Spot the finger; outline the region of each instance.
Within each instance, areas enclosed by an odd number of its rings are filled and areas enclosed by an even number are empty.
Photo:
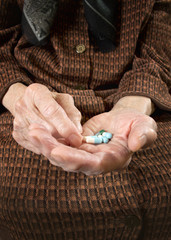
[[[37,154],[40,154],[41,153],[39,149],[37,148],[35,144],[34,145],[30,142],[27,140],[23,138],[23,136],[18,133],[19,132],[13,131],[12,134],[13,137],[16,142],[21,146],[28,150]]]
[[[23,147],[37,154],[40,154],[40,152],[36,145],[31,143],[28,139],[29,125],[29,124],[25,118],[23,118],[19,115],[20,116],[15,117],[13,123],[13,130],[12,135],[16,142]]]
[[[68,146],[63,144],[52,137],[49,134],[46,130],[41,129],[32,129],[29,133],[30,138],[32,138],[32,142],[38,144],[39,144],[39,148],[41,153],[48,158],[50,162],[54,165],[61,167],[66,171],[75,172],[81,171],[82,172],[92,172],[93,169],[95,169],[94,173],[95,172],[100,172],[96,169],[98,169],[98,157],[94,156],[91,154]]]
[[[35,129],[29,134],[37,140],[40,144],[41,153],[49,159],[52,164],[61,167],[66,171],[75,172],[82,172],[88,175],[92,174],[93,175],[99,174],[102,172],[107,172],[113,170],[120,169],[123,167],[125,167],[131,155],[127,147],[123,147],[120,142],[116,140],[111,143],[106,145],[96,146],[89,144],[82,144],[93,148],[91,148],[92,153],[86,151],[82,149],[77,149],[61,144],[55,139],[51,138],[46,130],[41,129],[41,132],[39,129]]]
[[[51,155],[55,160],[55,156],[59,157],[60,156],[63,160],[63,164],[67,167],[65,167],[69,172],[72,168],[72,171],[80,171],[88,175],[91,174],[98,174],[102,172],[106,172],[118,169],[121,169],[124,165],[125,167],[128,160],[129,160],[132,154],[128,149],[128,147],[126,147],[122,146],[119,142],[113,142],[115,143],[105,145],[105,146],[102,145],[96,146],[89,144],[89,148],[89,152],[86,152],[88,145],[88,144],[82,145],[82,149],[75,151],[75,149],[71,149],[68,151],[61,148],[59,149],[53,149]]]
[[[104,153],[103,159],[102,162],[102,167],[100,168],[103,168],[105,172],[113,170],[120,169],[126,167],[130,163],[132,154],[133,154],[129,149],[127,145],[127,141],[123,138],[116,136],[114,136],[111,141],[107,144],[101,144],[97,145],[89,144],[82,144],[80,147],[80,149],[82,149],[91,153],[96,154],[100,154]]]
[[[39,150],[42,154],[48,158],[49,158],[51,150],[59,145],[58,141],[46,130],[48,129],[36,127],[36,125],[34,125],[29,128],[30,132],[29,130],[28,138],[31,142],[37,146],[38,146]]]
[[[61,136],[69,140],[70,144],[74,146],[80,146],[82,141],[82,139],[81,135],[78,130],[74,124],[68,117],[63,108],[56,102],[52,96],[50,91],[44,86],[42,85],[38,88],[32,85],[31,87],[26,89],[26,95],[29,99],[31,95],[33,104],[35,104],[35,105],[42,115],[49,123],[53,125]]]
[[[65,111],[70,120],[73,122],[78,129],[80,133],[82,132],[81,119],[81,114],[79,110],[75,107],[73,98],[72,96],[68,94],[52,93],[52,95],[54,98],[58,103]]]
[[[51,157],[51,152],[54,148],[59,149],[60,149],[63,144],[66,145],[66,143],[64,139],[59,139],[59,141],[58,141],[51,136],[49,134],[46,130],[41,129],[32,129],[29,134],[31,141],[36,144],[39,144],[39,148],[41,153],[48,158],[48,159],[51,163],[51,164],[56,166],[61,167],[65,170],[69,168],[66,167],[66,163],[63,160],[62,155],[61,157],[58,153],[55,157],[55,159]],[[69,170],[73,172],[73,170],[71,169]],[[66,149],[63,150],[66,151]]]
[[[134,152],[140,150],[138,149],[144,148],[149,146],[156,140],[157,136],[157,126],[155,122],[152,118],[149,118],[148,121],[144,121],[140,123],[138,122],[132,125],[130,133],[128,137],[128,145],[130,150]]]
[[[54,164],[58,166],[59,164],[65,171],[76,172],[82,172],[88,175],[93,174],[97,174],[103,171],[99,168],[100,166],[100,160],[98,156],[92,154],[82,150],[78,149],[72,148],[68,146],[60,145],[62,146],[53,149],[51,153],[51,160],[52,158]],[[61,159],[60,162],[59,161],[58,163],[59,159]]]
[[[38,110],[30,104],[30,101],[27,101],[27,104],[25,99],[21,98],[16,104],[15,112],[16,114],[14,121],[14,130],[23,131],[25,127],[26,130],[30,125],[31,124],[39,124],[40,126],[44,126],[45,128],[51,132],[51,134],[56,136],[57,138],[59,134],[56,132],[55,131],[53,126],[43,119],[42,118]]]
[[[25,128],[28,128],[29,124],[26,120],[26,119],[21,118],[23,117],[18,116],[14,118],[13,123],[13,130],[17,132],[18,131],[19,132],[23,132]]]

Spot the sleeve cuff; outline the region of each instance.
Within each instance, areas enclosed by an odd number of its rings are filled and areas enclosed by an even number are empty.
[[[143,73],[135,73],[134,75],[127,73],[129,74],[126,73],[120,83],[120,84],[119,88],[117,92],[114,96],[113,102],[115,105],[117,101],[121,98],[125,96],[142,96],[149,97],[157,107],[164,110],[171,111],[171,96],[167,86],[163,81],[161,85],[161,80],[160,80],[156,77],[150,75],[150,74],[146,73],[142,74]]]

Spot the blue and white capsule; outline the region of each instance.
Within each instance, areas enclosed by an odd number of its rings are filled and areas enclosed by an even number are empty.
[[[109,139],[108,138],[101,136],[103,135],[97,135],[99,136],[97,137],[102,139],[102,143],[108,143],[109,141]]]
[[[109,141],[110,140],[106,137],[102,136],[102,142],[104,143],[108,143]]]
[[[89,143],[98,144],[102,143],[102,138],[97,136],[84,136],[83,139],[84,142]]]
[[[110,139],[112,138],[112,134],[108,132],[104,132],[103,131],[102,136],[107,138]]]
[[[100,130],[97,134],[96,132],[95,136],[100,136],[106,131],[102,129],[103,130]]]

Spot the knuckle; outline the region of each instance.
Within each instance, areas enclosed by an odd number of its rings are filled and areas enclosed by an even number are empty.
[[[19,123],[17,119],[15,118],[13,121],[13,127],[14,129],[19,127],[20,124]]]
[[[72,119],[73,118],[76,120],[81,120],[82,116],[80,111],[75,107],[75,106],[74,104],[72,108],[71,106],[70,110],[69,108],[67,112],[71,117],[72,115]]]
[[[20,129],[21,125],[21,124],[19,120],[15,118],[13,122],[13,129],[15,130]]]
[[[64,171],[68,172],[72,172],[76,173],[80,171],[79,170],[78,167],[74,166],[75,167],[71,166],[73,167],[64,166],[61,166]]]
[[[49,105],[44,106],[42,110],[43,115],[47,117],[53,117],[57,116],[60,110],[60,107],[57,103],[54,107],[54,105],[47,104]]]
[[[61,165],[60,167],[66,172],[74,172],[72,170],[65,166]]]
[[[36,90],[42,88],[40,89],[45,88],[47,87],[43,85],[38,83],[32,83],[34,84],[30,84],[27,88],[26,90],[29,91],[38,91]]]
[[[76,164],[72,166],[70,170],[70,171],[75,172],[79,172],[80,166],[79,166]]]
[[[147,118],[149,122],[149,124],[153,125],[155,121],[154,120],[152,117],[148,116],[147,117]]]
[[[50,158],[48,158],[49,161],[52,165],[57,166],[57,163],[56,165],[55,161]]]
[[[149,129],[149,132],[153,139],[155,140],[157,137],[157,132],[153,129]]]
[[[52,97],[55,99],[57,99],[60,95],[60,93],[55,92],[51,92]]]
[[[153,120],[153,127],[156,132],[157,132],[158,128],[157,123],[156,124],[155,120]]]
[[[73,163],[73,164],[69,166],[69,171],[72,172],[81,172],[87,175],[91,175],[95,173],[93,172],[96,172],[97,169],[93,169],[95,168],[88,166],[90,165],[86,165],[81,163]]]
[[[60,135],[63,136],[65,135],[67,131],[65,130],[67,130],[67,126],[64,126],[64,123],[62,121],[58,122],[58,124],[57,129]]]
[[[30,85],[26,88],[25,95],[28,96],[32,96],[34,97],[36,95],[41,95],[42,97],[42,92],[47,91],[49,91],[47,87],[41,84],[37,83],[34,83]]]
[[[12,135],[15,140],[16,134],[16,132],[14,131],[12,131]]]
[[[21,142],[21,138],[17,132],[15,131],[13,131],[12,134],[13,137],[16,142],[20,144]]]
[[[62,168],[64,171],[69,172],[80,172],[79,169],[81,168],[76,164],[72,164],[62,163],[58,163],[58,166]]]
[[[28,95],[32,95],[37,89],[37,85],[38,84],[34,83],[30,85],[26,88],[25,94]]]
[[[83,171],[83,173],[87,176],[93,176],[91,175],[95,176],[98,175],[102,173],[101,171]]]
[[[15,111],[18,112],[19,112],[24,109],[23,102],[20,98],[16,103],[15,106]]]
[[[56,161],[56,160],[50,157],[48,157],[49,162],[53,165],[61,168],[64,169],[63,165],[60,161]],[[67,171],[67,170],[66,169],[66,171]]]
[[[63,96],[67,102],[71,102],[74,103],[74,101],[73,97],[69,94],[65,94],[67,93],[63,94]]]
[[[13,130],[16,131],[20,131],[24,129],[25,128],[25,124],[24,119],[22,122],[22,119],[16,118],[13,120]]]
[[[82,117],[81,113],[78,109],[75,114],[76,118],[76,119],[80,120]]]
[[[75,122],[79,121],[80,122],[82,117],[80,113],[75,112],[70,114],[72,118],[72,121],[77,121]]]
[[[153,118],[149,116],[148,117],[148,122],[151,127],[154,131],[157,131],[157,124]]]

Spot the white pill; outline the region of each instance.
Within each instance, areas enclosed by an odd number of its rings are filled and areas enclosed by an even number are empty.
[[[84,136],[83,139],[84,142],[89,143],[98,144],[102,143],[102,138],[101,137],[93,136]]]

